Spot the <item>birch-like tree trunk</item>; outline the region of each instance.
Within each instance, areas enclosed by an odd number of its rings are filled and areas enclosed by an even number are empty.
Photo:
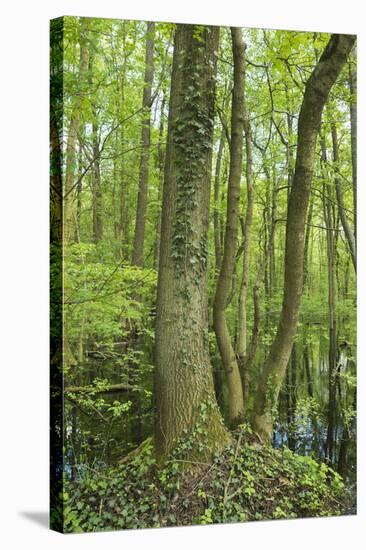
[[[282,309],[276,335],[263,367],[256,396],[252,421],[253,427],[265,443],[270,443],[273,429],[273,418],[277,405],[280,388],[284,378],[296,332],[303,285],[303,271],[306,216],[313,175],[317,136],[320,128],[322,113],[331,88],[339,75],[355,42],[355,37],[350,35],[332,35],[323,53],[315,67],[306,85],[298,123],[298,138],[295,170],[289,199],[286,230],[285,259],[284,293]]]
[[[245,48],[240,28],[231,28],[232,44],[234,67],[234,76],[231,121],[230,166],[227,197],[227,213],[222,263],[220,273],[218,277],[213,312],[213,323],[219,349],[228,384],[229,416],[230,422],[234,424],[242,418],[244,411],[244,405],[242,385],[238,362],[232,343],[225,312],[231,295],[232,281],[235,265],[240,209],[240,188],[242,165],[243,135],[244,129],[244,76]]]
[[[149,164],[150,152],[150,137],[151,115],[152,88],[154,73],[154,54],[155,32],[155,23],[147,22],[146,37],[145,66],[144,87],[142,105],[144,111],[141,130],[141,144],[142,148],[140,160],[139,177],[139,185],[136,214],[135,229],[132,259],[132,264],[142,267],[144,262],[144,250],[145,228],[148,197]]]
[[[77,88],[78,92],[74,99],[70,119],[66,149],[66,161],[64,182],[63,205],[63,241],[66,245],[70,240],[74,223],[74,213],[73,209],[74,195],[75,176],[77,169],[77,152],[76,148],[80,126],[81,106],[85,89],[86,77],[88,69],[89,56],[87,30],[88,18],[81,18],[80,39],[79,38],[80,48],[79,71]]]

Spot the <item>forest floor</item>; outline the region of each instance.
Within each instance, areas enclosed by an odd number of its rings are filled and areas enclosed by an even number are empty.
[[[246,428],[242,428],[233,433],[233,442],[220,453],[215,454],[211,464],[186,460],[174,457],[163,466],[157,464],[150,439],[115,468],[101,471],[90,471],[78,482],[67,482],[64,497],[64,522],[66,532],[81,532],[186,525],[220,523],[342,515],[354,512],[351,496],[346,489],[341,477],[324,463],[319,463],[309,457],[297,455],[288,449],[278,450],[261,445],[253,434]]]

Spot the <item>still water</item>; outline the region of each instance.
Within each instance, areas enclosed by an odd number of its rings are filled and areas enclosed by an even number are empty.
[[[313,329],[302,333],[295,343],[280,396],[277,416],[273,438],[274,447],[280,448],[287,446],[299,454],[312,456],[316,459],[324,461],[340,472],[349,487],[354,487],[356,480],[355,378],[356,372],[354,334],[350,334],[338,345],[336,371],[331,377],[329,370],[329,340],[326,334]],[[145,389],[143,397],[132,391],[102,395],[106,404],[123,403],[129,406],[128,411],[117,417],[105,416],[68,402],[65,407],[65,441],[66,454],[65,474],[72,479],[76,479],[89,469],[98,469],[114,464],[129,451],[134,448],[153,432],[153,405],[151,391],[152,382],[151,376],[144,383]],[[258,351],[255,369],[259,368],[267,351],[263,345]]]

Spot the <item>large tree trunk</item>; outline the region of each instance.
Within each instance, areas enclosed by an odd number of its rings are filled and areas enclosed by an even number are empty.
[[[132,264],[143,267],[144,258],[144,248],[145,226],[148,196],[149,163],[150,151],[150,137],[152,88],[154,72],[154,49],[155,23],[147,22],[146,37],[145,68],[144,86],[142,106],[144,110],[144,116],[142,121],[141,136],[141,140],[142,150],[140,159],[139,180],[134,240],[132,259]]]
[[[320,128],[322,112],[330,91],[345,63],[355,41],[355,37],[350,35],[333,35],[306,84],[298,125],[298,138],[295,171],[289,200],[286,229],[284,293],[282,309],[275,339],[263,367],[256,396],[252,421],[253,427],[265,443],[270,444],[273,427],[273,414],[276,410],[279,391],[284,377],[296,333],[300,303],[303,287],[304,235],[306,216],[313,175],[317,136]]]
[[[213,379],[208,349],[207,288],[207,243],[209,220],[209,211],[216,62],[219,34],[219,28],[178,24],[175,33],[163,198],[161,238],[157,299],[156,340],[155,358],[156,364],[155,379],[156,413],[155,440],[157,454],[164,458],[173,450],[181,437],[191,436],[192,447],[188,455],[209,459],[214,451],[227,443],[228,437],[215,399]]]
[[[240,194],[240,185],[242,165],[243,134],[244,128],[244,74],[245,48],[240,28],[231,28],[234,65],[234,78],[231,123],[230,166],[227,199],[227,214],[223,255],[221,268],[217,283],[213,314],[214,328],[221,357],[226,374],[229,394],[229,419],[232,424],[243,418],[244,404],[242,386],[239,368],[235,353],[233,348],[225,314],[225,311],[230,299],[237,246],[237,238],[239,222]]]

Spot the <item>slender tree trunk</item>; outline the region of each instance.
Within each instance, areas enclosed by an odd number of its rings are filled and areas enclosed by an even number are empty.
[[[247,203],[243,234],[244,244],[243,253],[242,276],[239,295],[238,327],[237,350],[237,355],[241,364],[246,354],[247,346],[247,297],[249,281],[250,252],[252,233],[252,228],[254,204],[253,176],[252,167],[253,162],[252,145],[252,131],[248,112],[246,107],[245,96],[244,99],[244,120],[246,160]]]
[[[232,344],[225,313],[230,298],[237,245],[237,238],[239,222],[240,192],[240,185],[242,165],[243,134],[244,128],[244,64],[245,60],[244,45],[241,28],[231,28],[234,65],[234,77],[231,122],[230,167],[227,198],[227,214],[222,264],[217,283],[213,313],[214,328],[221,357],[226,374],[229,394],[229,418],[231,423],[235,423],[242,418],[244,411],[244,406],[242,386],[239,368],[235,353]]]
[[[92,177],[92,199],[93,221],[93,238],[95,244],[101,241],[103,236],[102,207],[101,173],[100,172],[100,158],[99,160],[100,152],[98,130],[97,114],[94,112],[94,120],[92,125],[93,147],[93,157],[96,159],[93,166]]]
[[[214,97],[219,28],[178,24],[175,32],[163,199],[159,272],[158,281],[155,360],[156,364],[155,377],[156,415],[155,436],[156,452],[162,457],[166,457],[174,449],[180,438],[190,436],[192,445],[189,455],[209,459],[214,451],[227,443],[228,437],[216,401],[208,347],[207,290],[207,250],[214,108]]]
[[[150,149],[151,101],[152,103],[152,88],[154,73],[154,49],[155,23],[147,22],[146,39],[145,66],[145,72],[143,96],[142,106],[144,110],[144,117],[142,122],[141,137],[142,150],[140,160],[139,181],[134,240],[132,259],[132,264],[142,267],[144,262],[144,249],[145,227],[148,196],[149,165]]]
[[[327,159],[327,154],[325,140],[321,138],[322,162],[324,164],[323,173],[323,199],[324,221],[326,229],[327,257],[328,291],[328,312],[329,334],[328,369],[328,421],[326,447],[327,456],[330,461],[333,460],[335,432],[336,397],[337,331],[336,306],[335,254],[335,218],[332,188],[329,184],[325,170]],[[334,153],[334,141],[336,138],[332,130],[333,146],[333,155]]]
[[[317,137],[320,128],[322,112],[331,88],[345,63],[355,41],[355,37],[350,35],[333,35],[314,69],[306,85],[298,125],[298,139],[295,169],[288,207],[286,230],[285,261],[284,292],[282,309],[275,339],[263,367],[256,396],[252,421],[254,430],[259,434],[264,443],[270,444],[273,428],[273,414],[276,409],[279,391],[285,374],[296,332],[303,284],[303,275],[305,228],[307,210],[313,175],[315,153]]]
[[[269,294],[271,298],[276,287],[276,267],[275,244],[276,218],[277,214],[277,200],[278,186],[275,167],[274,165],[273,174],[273,178],[272,199],[270,221],[270,227],[268,240],[269,244]],[[270,181],[270,175],[267,171],[267,177],[269,183]]]
[[[80,123],[81,106],[88,67],[89,54],[87,44],[87,28],[88,18],[81,18],[80,41],[80,55],[79,66],[78,85],[77,87],[79,92],[76,96],[71,113],[66,149],[66,162],[64,184],[63,215],[64,230],[63,233],[63,240],[65,244],[69,242],[73,235],[72,228],[74,223],[73,200],[74,194],[75,174],[77,166],[77,154],[76,147]]]
[[[308,340],[308,333],[307,329],[308,325],[307,323],[304,334],[303,351],[303,357],[306,377],[308,394],[311,399],[314,395],[312,375],[311,371],[310,348]]]
[[[349,65],[349,83],[351,95],[350,106],[351,139],[352,174],[353,190],[353,204],[354,226],[355,245],[357,250],[357,75],[356,66],[352,66],[352,58]]]
[[[221,168],[222,158],[224,150],[225,138],[225,131],[223,127],[222,128],[220,136],[219,145],[216,161],[214,184],[214,211],[213,215],[214,233],[215,259],[215,268],[217,273],[219,273],[221,268],[222,252],[220,238],[220,184]]]
[[[351,256],[354,268],[356,273],[357,266],[356,261],[356,247],[355,236],[353,233],[347,218],[346,213],[344,208],[343,195],[339,173],[338,174],[339,166],[338,167],[339,161],[338,143],[337,130],[334,122],[332,125],[332,134],[333,154],[333,158],[335,166],[335,182],[336,194],[338,206],[339,214],[342,225],[346,238],[346,239]]]
[[[76,206],[76,222],[75,237],[75,241],[80,242],[81,226],[81,221],[82,199],[82,180],[83,162],[82,147],[79,139],[79,145],[78,168],[78,184],[76,190],[77,195]]]
[[[50,143],[51,147],[50,162],[50,243],[62,248],[63,234],[63,221],[62,198],[62,160],[63,158],[61,144],[61,126],[60,121],[62,117],[59,112],[58,108],[53,105],[50,112]]]
[[[156,236],[154,254],[154,264],[156,269],[158,270],[159,264],[160,237],[161,235],[161,207],[162,193],[164,178],[164,166],[165,154],[163,146],[164,124],[165,96],[165,92],[161,104],[159,131],[158,158],[159,181],[158,202],[159,207],[156,222]]]

